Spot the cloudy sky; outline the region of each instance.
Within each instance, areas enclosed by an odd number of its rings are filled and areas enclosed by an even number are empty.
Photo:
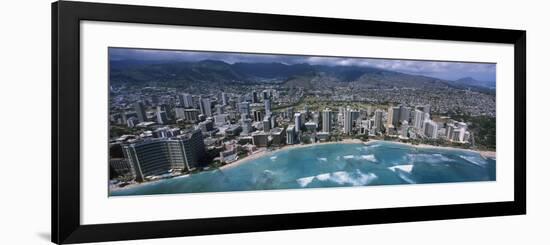
[[[181,61],[220,60],[228,63],[245,62],[267,63],[276,62],[287,64],[295,64],[306,63],[314,65],[328,65],[332,66],[341,65],[369,66],[411,74],[429,76],[449,80],[456,80],[465,77],[471,77],[480,81],[496,81],[496,65],[485,63],[451,62],[433,61],[406,60],[386,59],[360,58],[330,57],[287,55],[254,54],[234,53],[212,52],[175,51],[169,50],[134,49],[116,48],[110,48],[109,56],[110,60],[128,60]]]

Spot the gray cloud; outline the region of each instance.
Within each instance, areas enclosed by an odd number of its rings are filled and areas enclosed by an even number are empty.
[[[209,59],[216,60],[220,60],[229,63],[245,62],[266,63],[276,62],[287,64],[294,64],[307,63],[313,65],[327,65],[334,66],[338,65],[347,66],[368,66],[411,74],[435,77],[450,80],[454,80],[465,77],[472,77],[478,80],[487,81],[496,81],[496,65],[488,63],[480,63],[448,61],[399,60],[395,59],[363,58],[357,58],[314,56],[288,55],[256,54],[217,52],[183,51],[142,49],[110,48],[109,60],[122,60],[129,59],[136,60],[197,61]]]

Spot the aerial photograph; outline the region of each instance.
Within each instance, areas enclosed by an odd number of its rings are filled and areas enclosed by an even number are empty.
[[[109,47],[109,75],[108,196],[278,190],[347,187],[368,188],[372,186],[496,181],[496,64],[464,61],[389,59],[382,57],[345,57],[292,54],[271,54]]]

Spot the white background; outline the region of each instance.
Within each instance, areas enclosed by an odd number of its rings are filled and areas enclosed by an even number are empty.
[[[513,172],[514,166],[513,135],[507,133],[514,131],[513,118],[514,99],[497,99],[497,161],[496,181],[478,182],[345,188],[323,188],[319,189],[183,194],[108,198],[107,188],[103,188],[108,180],[106,160],[108,156],[106,147],[108,127],[105,119],[107,114],[108,69],[108,47],[140,47],[174,49],[213,50],[294,54],[397,58],[497,62],[497,98],[513,95],[513,46],[505,44],[490,44],[441,41],[350,36],[261,31],[233,30],[214,28],[180,27],[135,24],[118,24],[86,21],[81,26],[81,207],[81,224],[90,224],[198,218],[342,210],[484,202],[513,201]],[[231,40],[224,43],[218,40]]]
[[[385,242],[415,244],[480,244],[512,243],[549,244],[547,233],[550,222],[550,202],[547,173],[550,169],[546,154],[546,143],[543,137],[536,135],[540,127],[550,120],[550,114],[546,112],[546,98],[550,88],[547,73],[550,37],[546,24],[550,19],[547,14],[548,6],[515,1],[508,3],[501,1],[463,1],[451,3],[439,1],[344,1],[297,1],[285,0],[269,1],[237,0],[199,1],[123,1],[136,3],[197,8],[349,18],[507,28],[527,29],[528,33],[527,131],[528,197],[528,215],[524,216],[407,223],[258,233],[122,242],[111,244],[202,244],[206,243],[243,244],[294,244],[303,242],[320,244],[363,243]],[[50,30],[50,1],[37,1],[12,2],[3,6],[1,17],[2,40],[0,61],[2,65],[2,85],[0,101],[4,108],[1,122],[2,134],[1,160],[2,166],[2,207],[0,211],[2,233],[0,240],[2,244],[48,244],[50,225]]]

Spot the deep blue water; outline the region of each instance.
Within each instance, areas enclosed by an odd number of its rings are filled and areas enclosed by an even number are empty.
[[[475,152],[456,149],[424,148],[418,148],[406,145],[380,141],[367,144],[324,144],[292,149],[283,149],[223,170],[213,170],[129,187],[110,192],[111,196],[186,193],[284,189],[330,187],[357,186],[458,182],[477,181],[494,181],[496,174],[495,159],[485,159]]]

